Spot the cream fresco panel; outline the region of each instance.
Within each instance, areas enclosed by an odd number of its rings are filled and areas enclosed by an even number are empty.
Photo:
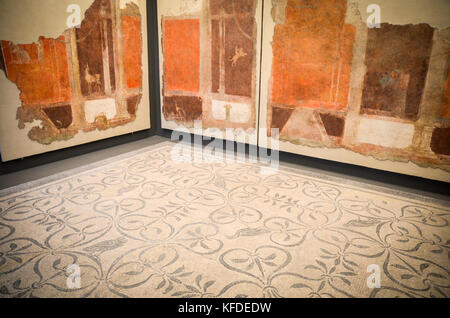
[[[117,113],[115,100],[110,98],[109,99],[95,100],[85,102],[85,109],[86,121],[90,123],[94,122],[97,116],[101,116],[103,115],[109,120],[115,117]]]
[[[239,103],[234,103],[222,101],[213,100],[212,107],[213,117],[218,120],[226,120],[227,114],[227,107],[229,107],[229,120],[234,123],[247,123],[250,119],[251,113],[250,109],[251,105]]]
[[[392,148],[408,148],[412,143],[414,135],[414,125],[388,121],[365,118],[362,118],[360,122],[358,133],[358,141],[361,143],[365,143]]]

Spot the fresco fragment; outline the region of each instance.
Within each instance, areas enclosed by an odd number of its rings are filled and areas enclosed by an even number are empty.
[[[193,119],[201,119],[204,128],[256,128],[257,100],[257,55],[258,29],[256,11],[259,0],[200,0],[203,8],[201,12],[194,11],[187,15],[183,9],[179,14],[173,14],[171,9],[160,13],[161,60],[162,98],[163,102],[162,109],[164,115],[163,126],[172,129],[173,122],[192,128]],[[189,103],[183,107],[190,110],[195,106],[195,114],[180,118],[181,113],[174,111],[174,99],[180,109],[182,101]],[[201,104],[202,109],[196,109]],[[166,100],[170,105],[165,105]]]
[[[20,92],[21,105],[17,110],[18,129],[26,129],[26,123],[37,121],[41,124],[31,128],[27,134],[30,139],[43,145],[49,145],[56,141],[71,139],[81,131],[90,132],[97,129],[105,130],[130,123],[135,120],[138,104],[141,100],[143,88],[141,16],[139,6],[135,3],[127,3],[121,10],[115,0],[95,0],[86,11],[80,27],[68,29],[60,36],[54,39],[41,36],[37,43],[25,44],[1,41],[1,52],[0,61],[4,62],[1,68],[9,80],[15,83]],[[117,85],[123,81],[124,85]]]
[[[415,13],[415,22],[407,24],[382,22],[379,28],[369,28],[362,13],[361,1],[333,0],[271,0],[265,8],[264,19],[271,21],[265,26],[263,44],[262,91],[261,119],[268,129],[260,134],[260,140],[280,138],[280,150],[382,169],[433,178],[439,180],[450,180],[450,160],[447,131],[450,123],[449,85],[450,28],[437,29],[435,23],[422,23],[423,17]],[[269,128],[279,128],[280,135],[272,135]]]

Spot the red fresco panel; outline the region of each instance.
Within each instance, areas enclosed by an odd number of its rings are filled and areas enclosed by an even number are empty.
[[[137,17],[124,15],[122,18],[123,38],[124,44],[124,67],[126,75],[127,88],[142,88],[142,67],[141,54],[142,50],[141,27],[141,18]]]
[[[354,39],[356,30],[354,26],[345,24],[345,17],[347,6],[345,0],[318,0],[315,6],[308,5],[310,1],[302,0],[288,0],[286,10],[286,23],[276,25],[275,30],[273,48],[274,55],[273,62],[273,74],[272,103],[277,104],[313,108],[342,110],[347,107]]]
[[[164,21],[164,49],[165,79],[166,91],[199,92],[200,84],[200,23],[199,19],[172,19]]]
[[[16,84],[21,92],[20,96],[24,106],[37,105],[46,105],[66,102],[70,102],[71,98],[70,86],[68,70],[68,63],[66,51],[65,38],[62,36],[57,40],[40,37],[39,44],[33,43],[34,44],[16,45],[11,42],[2,41],[2,46],[4,54],[5,65],[9,79]]]

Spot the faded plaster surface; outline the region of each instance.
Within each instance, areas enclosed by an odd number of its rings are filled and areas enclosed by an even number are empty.
[[[39,129],[39,123],[44,128],[40,120],[30,118],[18,125],[18,109],[22,104],[20,97],[20,92],[16,85],[8,79],[4,71],[0,69],[0,142],[3,161],[6,161],[77,145],[150,128],[150,118],[148,82],[148,55],[147,50],[146,5],[144,0],[122,0],[119,4],[122,9],[126,8],[128,4],[139,4],[141,15],[142,52],[141,57],[142,73],[142,98],[123,97],[126,101],[126,106],[131,112],[136,111],[131,115],[137,119],[126,125],[102,128],[100,124],[97,130],[93,131],[88,129],[81,130],[66,140],[55,139],[49,144],[42,144],[30,139],[29,130],[35,127]],[[39,36],[58,38],[62,35],[67,35],[66,19],[71,14],[66,12],[67,5],[75,3],[80,5],[84,20],[84,13],[95,1],[77,0],[47,0],[43,1],[23,0],[14,1],[0,0],[0,39],[14,42],[16,44],[26,44],[37,43]],[[48,116],[58,112],[46,111]],[[111,109],[103,115],[111,116]],[[86,114],[78,114],[84,118]],[[63,107],[57,110],[61,113]],[[135,105],[138,101],[141,105]]]
[[[132,4],[139,5],[139,1],[137,0],[119,0],[120,2],[120,9],[124,9],[126,8],[128,4]]]
[[[365,143],[383,146],[389,148],[407,148],[412,144],[414,133],[414,125],[405,123],[391,122],[373,119],[364,118],[359,122],[358,139],[359,143]]]
[[[159,15],[170,16],[196,15],[202,11],[203,0],[158,0],[158,11]]]
[[[85,107],[85,113],[86,119],[88,123],[94,123],[97,117],[102,115],[105,116],[108,120],[113,119],[116,115],[116,104],[114,99],[108,98],[109,99],[94,100],[86,102]]]
[[[84,13],[92,4],[95,0],[42,0],[38,1],[34,0],[0,0],[0,39],[6,41],[11,41],[17,43],[32,43],[37,41],[40,36],[51,38],[57,38],[62,35],[67,28],[67,19],[70,13],[66,13],[67,7],[71,4],[79,4],[81,11],[81,20],[84,20]]]

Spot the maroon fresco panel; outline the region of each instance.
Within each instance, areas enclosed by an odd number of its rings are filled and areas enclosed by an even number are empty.
[[[434,29],[427,24],[409,25],[392,25],[384,23],[380,28],[369,29],[366,56],[367,73],[365,77],[361,112],[379,114],[408,119],[417,120],[429,65]]]

